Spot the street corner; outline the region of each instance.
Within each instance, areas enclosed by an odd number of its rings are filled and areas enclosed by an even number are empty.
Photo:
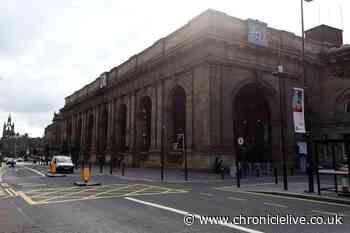
[[[21,191],[17,192],[19,196],[23,198],[29,205],[35,205],[61,203],[75,201],[94,200],[99,199],[114,198],[131,196],[152,195],[178,194],[187,193],[188,191],[180,189],[177,189],[160,186],[156,186],[144,184],[109,184],[111,185],[106,185],[86,187],[74,186],[68,187],[50,188],[46,188],[31,190]]]

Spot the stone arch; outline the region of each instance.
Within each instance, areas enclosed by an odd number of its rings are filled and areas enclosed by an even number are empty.
[[[261,80],[257,81],[256,79],[246,79],[235,86],[231,93],[231,100],[235,100],[240,90],[245,87],[245,86],[254,84],[255,85],[260,89],[266,98],[267,99],[271,114],[271,120],[274,121],[279,120],[279,95],[277,91],[269,84]]]
[[[278,140],[280,132],[279,108],[278,93],[268,84],[260,80],[253,79],[243,81],[237,85],[232,92],[232,108],[231,112],[232,116],[233,136],[235,142],[238,137],[243,137],[245,141],[244,145],[245,151],[244,156],[240,160],[251,162],[271,162],[275,156],[279,150],[281,141]]]

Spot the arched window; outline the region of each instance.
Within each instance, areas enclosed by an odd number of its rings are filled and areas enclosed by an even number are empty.
[[[143,97],[141,101],[140,115],[141,131],[142,142],[141,147],[142,150],[147,151],[150,149],[151,139],[151,113],[152,103],[150,98],[148,97]]]

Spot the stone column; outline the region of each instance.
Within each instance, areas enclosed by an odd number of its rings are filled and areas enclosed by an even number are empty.
[[[155,149],[156,151],[156,145],[157,123],[157,86],[153,87],[151,98],[152,103],[151,106],[151,141],[150,150],[154,151]]]
[[[93,123],[92,136],[91,151],[90,162],[96,162],[97,157],[97,153],[98,137],[98,128],[99,112],[98,105],[97,107],[93,108],[92,113],[93,111]]]
[[[113,118],[114,120],[114,102],[113,100],[109,102],[107,106],[108,108],[108,115],[107,132],[107,136],[106,140],[107,140],[106,148],[106,152],[105,161],[108,162],[111,160],[112,146],[113,133],[114,123]]]
[[[119,131],[118,127],[119,127],[118,123],[119,115],[119,109],[120,99],[116,99],[113,103],[113,111],[112,128],[112,149],[115,154],[120,147],[120,142],[119,138],[120,136],[118,133]]]
[[[131,96],[127,96],[125,97],[126,99],[127,112],[126,128],[126,139],[125,139],[127,147],[130,148],[131,148],[132,144],[131,143],[131,133],[132,129],[131,124],[131,108],[132,110],[131,104],[132,106]]]
[[[70,140],[71,148],[77,146],[75,145],[76,131],[76,115],[73,115],[71,118],[72,123],[71,126],[71,138]]]
[[[164,98],[163,91],[164,87],[163,83],[164,82],[160,83],[156,86],[156,95],[155,97],[156,101],[155,106],[156,104],[156,119],[157,119],[155,123],[156,129],[156,135],[154,149],[160,151],[161,145],[162,128],[162,124],[165,124],[163,117],[164,111]]]
[[[80,115],[82,123],[81,127],[80,144],[80,153],[79,160],[82,161],[86,152],[86,144],[85,146],[86,140],[86,117],[87,113],[85,112],[81,113]]]

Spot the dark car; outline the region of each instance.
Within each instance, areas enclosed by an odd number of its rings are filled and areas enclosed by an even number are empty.
[[[16,162],[14,158],[9,158],[8,160],[7,158],[6,165],[9,165],[10,167],[14,167],[16,163]]]

